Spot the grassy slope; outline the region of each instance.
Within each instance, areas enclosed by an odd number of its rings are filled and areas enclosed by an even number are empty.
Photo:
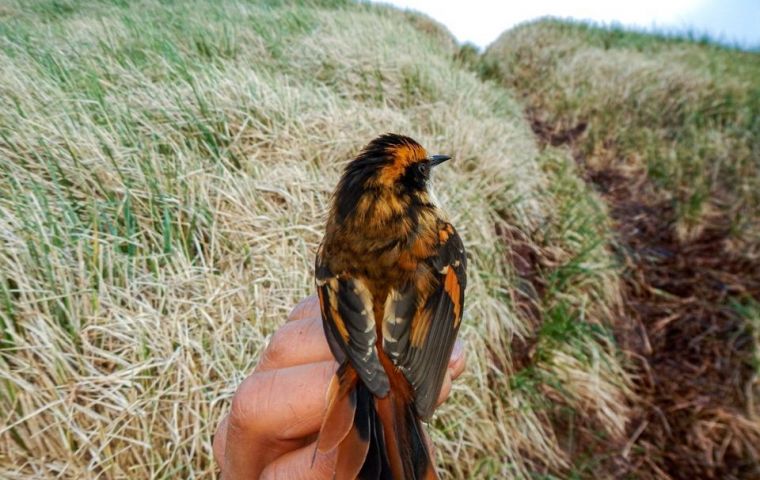
[[[549,125],[558,133],[585,123],[588,127],[579,143],[579,151],[596,169],[611,166],[644,171],[663,197],[675,201],[679,234],[682,239],[693,238],[723,217],[727,218],[732,238],[754,258],[760,256],[760,152],[760,64],[759,54],[728,49],[707,43],[549,20],[516,28],[506,33],[489,48],[486,57],[500,71],[496,74],[524,98],[536,120]]]
[[[489,48],[478,67],[483,75],[496,80],[521,96],[535,131],[550,144],[567,144],[588,182],[597,185],[611,205],[619,251],[627,273],[623,325],[638,317],[647,329],[648,339],[634,349],[647,364],[638,386],[648,400],[635,409],[643,412],[631,426],[640,478],[673,476],[677,478],[757,478],[760,435],[760,412],[755,401],[760,393],[757,328],[760,287],[760,77],[760,54],[727,49],[710,44],[551,20],[527,24],[507,32]]]
[[[498,86],[485,84],[454,59],[454,44],[445,32],[426,20],[384,8],[325,2],[283,7],[279,2],[80,2],[74,1],[0,2],[0,268],[0,319],[4,333],[0,353],[0,475],[4,478],[181,478],[213,474],[209,440],[230,396],[292,304],[312,291],[312,260],[328,198],[342,166],[369,139],[384,131],[400,131],[458,159],[439,176],[440,192],[472,256],[464,334],[469,346],[469,372],[433,422],[440,461],[449,478],[488,478],[593,469],[595,463],[569,465],[582,438],[619,441],[627,418],[627,384],[605,326],[618,304],[617,281],[601,238],[606,234],[604,209],[578,180],[573,163],[562,151],[539,151],[519,106]],[[518,363],[508,346],[528,345]]]

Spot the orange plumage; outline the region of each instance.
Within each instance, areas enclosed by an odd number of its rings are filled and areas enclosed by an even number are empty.
[[[337,449],[336,479],[408,480],[437,478],[421,422],[431,415],[440,391],[461,319],[466,281],[466,257],[461,239],[427,192],[431,169],[450,158],[443,155],[430,156],[416,141],[400,135],[386,134],[370,142],[346,168],[334,194],[323,241],[318,251],[316,263],[316,283],[327,340],[335,357],[341,365],[330,388],[327,410],[316,448],[324,452]]]

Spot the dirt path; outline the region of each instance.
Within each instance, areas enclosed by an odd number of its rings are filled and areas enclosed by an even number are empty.
[[[637,478],[710,479],[760,479],[760,419],[752,416],[754,344],[747,323],[737,312],[735,302],[742,298],[760,299],[760,265],[746,261],[726,248],[729,227],[718,222],[692,240],[680,241],[674,232],[675,212],[671,203],[663,200],[643,173],[633,174],[608,169],[596,171],[587,165],[584,158],[575,155],[586,181],[595,186],[607,203],[615,226],[617,243],[614,248],[624,266],[624,313],[616,332],[620,345],[630,353],[638,372],[638,392],[643,400],[636,408],[637,415],[629,427],[630,440],[623,453],[627,460],[628,475]],[[545,125],[533,121],[534,131],[546,142],[554,145],[567,144],[571,147],[585,129],[585,124],[565,132],[554,132]]]

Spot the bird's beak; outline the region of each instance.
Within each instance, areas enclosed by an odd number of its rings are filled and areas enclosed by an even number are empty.
[[[431,166],[435,166],[440,164],[450,159],[451,157],[447,155],[441,155],[435,154],[437,155],[432,155],[428,157]]]

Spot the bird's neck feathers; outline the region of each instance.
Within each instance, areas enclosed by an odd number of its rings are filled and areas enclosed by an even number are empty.
[[[409,192],[390,187],[357,185],[354,179],[344,177],[333,199],[332,213],[330,217],[334,223],[331,229],[341,230],[356,239],[365,239],[373,244],[382,244],[395,241],[402,244],[424,231],[436,228],[438,218],[444,217],[427,188]]]

